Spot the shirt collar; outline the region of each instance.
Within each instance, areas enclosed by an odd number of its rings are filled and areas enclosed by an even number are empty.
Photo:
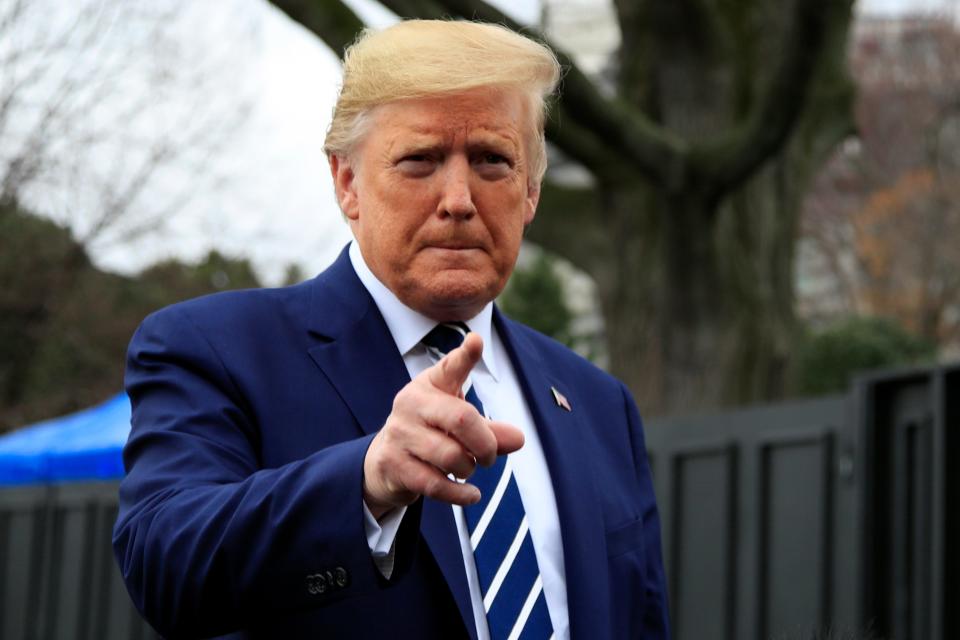
[[[353,268],[364,286],[370,294],[382,315],[401,355],[405,356],[412,350],[418,347],[424,336],[436,326],[437,322],[407,306],[373,274],[367,265],[356,241],[350,243],[349,255]],[[479,334],[483,341],[484,346],[481,363],[495,380],[499,380],[494,353],[492,338],[492,314],[493,306],[492,302],[486,304],[478,314],[465,322],[471,331]]]

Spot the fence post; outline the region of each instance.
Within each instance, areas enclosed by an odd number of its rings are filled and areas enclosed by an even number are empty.
[[[858,456],[862,470],[860,497],[862,550],[859,565],[861,599],[859,607],[861,622],[882,636],[906,640],[945,639],[958,637],[957,613],[949,603],[958,601],[958,572],[956,551],[947,543],[960,537],[958,522],[958,472],[948,469],[947,459],[960,460],[960,366],[867,375],[856,381],[854,393],[858,406]]]

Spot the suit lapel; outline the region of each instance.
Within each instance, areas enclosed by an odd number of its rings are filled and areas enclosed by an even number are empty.
[[[345,249],[335,263],[315,280],[308,327],[317,340],[307,351],[348,407],[364,433],[371,434],[380,429],[391,410],[394,396],[411,379],[384,319],[350,264],[348,253]],[[421,519],[421,532],[451,591],[471,637],[476,639],[476,630],[455,520],[450,506],[425,498]]]
[[[370,434],[380,429],[391,410],[394,395],[410,380],[409,375],[388,331],[379,327],[384,322],[372,304],[371,312],[336,340],[310,348],[309,353],[351,411],[364,433]]]
[[[510,322],[495,310],[494,322],[511,358],[536,425],[547,462],[556,497],[564,554],[564,563],[571,637],[612,637],[612,631],[607,629],[609,622],[603,614],[609,599],[605,535],[598,491],[591,474],[584,472],[582,456],[586,450],[582,434],[587,425],[577,409],[587,404],[578,402],[574,386],[563,378],[562,372],[550,372],[532,344],[517,332],[510,329]],[[572,412],[560,407],[551,389],[555,389],[569,399]]]
[[[364,433],[369,434],[379,430],[391,410],[393,397],[410,379],[402,358],[379,310],[353,270],[346,248],[335,263],[314,281],[307,328],[316,338],[308,352],[353,414]]]

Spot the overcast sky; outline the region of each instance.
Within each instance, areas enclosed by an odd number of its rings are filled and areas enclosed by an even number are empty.
[[[286,265],[295,261],[309,274],[317,272],[331,261],[351,236],[336,207],[322,143],[339,81],[339,66],[336,57],[314,37],[261,0],[251,0],[247,17],[258,25],[247,66],[242,71],[254,101],[252,114],[224,157],[232,163],[232,179],[216,192],[200,193],[172,219],[164,236],[147,236],[136,242],[93,247],[94,259],[105,267],[129,273],[164,257],[197,258],[214,247],[233,255],[250,257],[269,282],[278,282]],[[860,0],[860,12],[892,14],[910,11],[956,11],[956,0]],[[490,0],[524,23],[538,20],[539,0]],[[391,16],[371,0],[348,0],[362,17],[375,27],[391,23]],[[201,11],[182,37],[202,42],[211,19]]]

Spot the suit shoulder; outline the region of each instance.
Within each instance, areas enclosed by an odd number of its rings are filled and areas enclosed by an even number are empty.
[[[185,319],[198,326],[214,325],[221,329],[232,326],[253,324],[260,326],[279,315],[284,315],[291,307],[306,306],[309,299],[307,283],[301,283],[290,287],[234,290],[214,293],[178,302],[156,311],[147,316],[143,323],[164,323]]]

